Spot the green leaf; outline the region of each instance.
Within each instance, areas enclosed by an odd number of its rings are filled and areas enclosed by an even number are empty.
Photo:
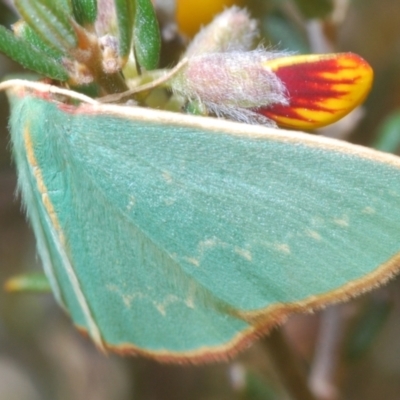
[[[71,0],[73,13],[76,21],[82,26],[89,26],[93,25],[96,20],[97,16],[97,0]]]
[[[316,18],[322,18],[326,16],[333,11],[333,5],[332,0],[294,0],[297,5],[299,9],[305,17],[309,19]]]
[[[65,81],[69,78],[67,71],[59,62],[48,56],[34,47],[32,45],[17,37],[10,31],[0,25],[0,51],[6,54],[6,55],[26,68],[36,72],[42,75],[56,80]]]
[[[396,111],[387,117],[378,131],[377,138],[373,146],[375,148],[379,150],[391,153],[394,153],[399,150],[400,146],[400,111]]]
[[[66,12],[64,7],[60,7],[57,2],[50,0],[16,0],[15,4],[23,18],[40,37],[51,46],[62,51],[69,51],[77,46],[77,38],[76,33],[71,23],[71,18]]]
[[[64,55],[62,51],[50,45],[46,42],[42,40],[40,36],[24,21],[22,20],[15,24],[14,23],[13,29],[15,34],[19,37],[32,45],[36,48],[50,57],[56,60],[61,60]]]
[[[89,333],[98,346],[123,354],[137,353],[165,361],[209,361],[228,357],[296,312],[307,312],[370,290],[400,271],[400,158],[336,140],[299,133],[136,107],[97,104],[93,99],[75,109],[51,100],[48,85],[11,83],[16,88],[8,92],[12,102],[11,131],[14,158],[18,170],[20,191],[37,241],[39,254],[58,300],[69,312],[75,324]],[[76,97],[77,93],[64,91],[62,95]]]
[[[117,19],[119,39],[119,54],[121,58],[121,66],[124,65],[128,57],[132,47],[133,29],[135,14],[136,0],[114,0]]]
[[[53,7],[60,12],[61,12],[65,15],[70,16],[68,17],[73,17],[73,11],[72,7],[71,0],[42,0],[49,8]]]
[[[7,280],[5,286],[5,290],[9,292],[28,292],[43,293],[47,293],[51,292],[51,287],[49,282],[46,276],[42,273],[29,273],[21,275],[15,276]]]
[[[157,68],[159,60],[159,56],[161,47],[161,41],[158,23],[153,6],[150,0],[136,0],[136,6],[137,8],[135,16],[134,29],[134,42],[135,56],[139,66],[147,70],[151,70]]]

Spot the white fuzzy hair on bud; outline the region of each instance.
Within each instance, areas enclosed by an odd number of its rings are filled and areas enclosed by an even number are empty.
[[[267,61],[278,57],[287,56],[287,54],[269,51],[263,47],[252,50],[255,40],[258,35],[258,29],[256,21],[252,20],[246,10],[235,7],[231,7],[216,17],[209,25],[202,29],[189,46],[183,57],[188,60],[185,66],[169,81],[173,92],[188,100],[201,104],[211,113],[221,117],[226,117],[237,121],[276,126],[274,122],[254,111],[258,108],[278,103],[283,105],[288,103],[285,87],[275,73],[266,66]]]
[[[221,53],[204,53],[200,55],[190,57],[185,67],[172,79],[171,86],[174,92],[190,100],[202,103],[211,113],[243,122],[250,123],[261,123],[274,126],[275,123],[253,111],[258,108],[278,103],[283,104],[288,104],[285,87],[279,78],[264,64],[269,60],[282,56],[282,53],[269,52],[262,48],[251,51],[237,51]]]
[[[186,51],[185,56],[189,57],[205,53],[243,51],[247,51],[253,48],[256,37],[259,35],[257,21],[251,19],[248,12],[244,9],[235,6],[227,9],[216,17],[210,24],[205,27],[198,33],[189,46]]]

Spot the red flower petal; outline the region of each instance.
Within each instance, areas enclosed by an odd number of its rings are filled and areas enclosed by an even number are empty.
[[[286,87],[289,104],[285,105],[277,104],[257,109],[259,113],[277,122],[280,126],[299,129],[313,129],[333,123],[347,114],[364,100],[371,88],[373,77],[373,71],[369,64],[360,57],[352,53],[340,53],[338,54],[316,55],[304,55],[274,59],[266,62],[265,67],[269,68],[279,77]]]

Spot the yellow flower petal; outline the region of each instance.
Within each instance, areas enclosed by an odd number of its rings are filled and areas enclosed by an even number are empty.
[[[223,11],[224,9],[234,5],[240,5],[244,2],[240,0],[177,0],[176,3],[176,17],[178,26],[180,31],[190,37],[192,37],[199,31],[201,27],[209,23],[218,13]]]
[[[279,77],[286,87],[289,105],[276,104],[256,110],[261,114],[275,121],[279,126],[300,129],[312,129],[328,125],[340,119],[364,101],[371,88],[373,79],[373,71],[369,64],[359,56],[352,53],[341,53],[337,54],[292,56],[270,60],[263,65],[270,69]]]

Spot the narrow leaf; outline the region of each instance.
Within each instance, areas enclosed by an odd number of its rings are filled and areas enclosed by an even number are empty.
[[[77,47],[77,37],[69,17],[65,11],[64,7],[59,7],[56,2],[52,2],[45,0],[16,0],[15,4],[24,19],[41,38],[50,45],[56,48],[67,50]]]
[[[45,76],[56,80],[65,81],[69,78],[67,71],[60,63],[38,50],[30,44],[12,34],[12,32],[0,25],[0,51],[5,53],[9,57],[20,64],[24,67]]]
[[[57,13],[57,10],[71,17],[73,16],[73,11],[72,7],[71,0],[55,0],[57,1],[51,0],[42,0],[46,5],[47,3],[51,9],[53,3]]]
[[[43,41],[41,37],[24,21],[20,20],[19,22],[13,25],[13,30],[15,35],[29,43],[50,57],[56,59],[60,59],[63,57],[63,53],[59,49],[49,45],[47,42]]]
[[[11,292],[25,292],[46,293],[50,293],[51,289],[49,282],[45,275],[42,273],[31,273],[15,276],[7,280],[4,287],[6,291]]]
[[[124,65],[129,55],[132,45],[133,30],[133,26],[135,14],[135,8],[136,4],[135,0],[114,0],[117,19],[118,24],[119,40],[119,54],[121,58],[121,66]]]
[[[97,15],[97,0],[71,0],[73,13],[76,21],[83,26],[93,25],[96,19]]]
[[[135,54],[138,64],[142,67],[147,70],[155,69],[158,65],[161,43],[159,28],[158,23],[153,6],[150,0],[136,0],[137,8],[135,16],[134,29],[134,40]]]

